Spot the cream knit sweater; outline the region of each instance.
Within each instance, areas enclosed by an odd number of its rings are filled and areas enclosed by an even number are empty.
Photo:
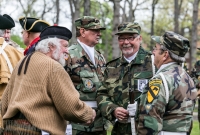
[[[47,56],[39,52],[35,52],[32,56],[30,60],[26,74],[24,74],[24,69],[26,62],[24,64],[20,75],[17,74],[19,67],[19,63],[14,70],[6,89],[3,94],[2,99],[2,115],[4,120],[12,117],[19,111],[25,115],[29,122],[40,129],[56,135],[64,135],[66,128],[66,120],[76,122],[78,123],[85,122],[92,119],[92,109],[79,99],[79,94],[74,87],[68,74],[60,64],[54,60]]]

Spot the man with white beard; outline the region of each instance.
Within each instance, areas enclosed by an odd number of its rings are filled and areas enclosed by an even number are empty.
[[[119,36],[118,37],[119,48],[120,48],[122,52],[122,56],[107,63],[106,69],[104,73],[104,79],[102,83],[103,85],[98,89],[97,94],[97,99],[98,107],[101,111],[102,115],[106,118],[111,121],[115,121],[115,123],[112,131],[112,135],[123,135],[121,134],[131,135],[135,133],[134,126],[134,119],[136,108],[136,104],[135,99],[139,97],[142,92],[144,87],[155,72],[155,69],[151,57],[152,57],[151,53],[144,50],[141,45],[142,39],[140,34],[141,28],[139,24],[135,22],[126,22],[118,25],[118,32],[115,34]]]
[[[50,135],[48,134],[61,135],[65,134],[67,124],[66,121],[67,120],[79,123],[85,123],[89,124],[93,122],[96,115],[94,110],[79,99],[80,95],[76,90],[68,74],[64,69],[63,66],[65,66],[65,60],[68,56],[68,43],[72,36],[71,31],[64,27],[55,26],[51,26],[46,28],[42,31],[40,35],[40,39],[37,44],[34,52],[28,54],[25,58],[20,61],[14,70],[11,77],[9,82],[3,94],[2,99],[2,113],[4,125],[4,134],[14,135],[21,134],[42,135],[40,134]]]

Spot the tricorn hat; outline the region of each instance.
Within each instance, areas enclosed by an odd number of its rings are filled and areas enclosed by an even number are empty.
[[[58,38],[63,39],[69,41],[71,39],[72,35],[71,31],[65,27],[57,26],[51,26],[47,27],[41,32],[39,38],[40,36],[40,41],[44,39],[57,37]]]
[[[35,18],[27,17],[22,17],[18,19],[20,20],[19,21],[23,29],[30,32],[40,32],[45,28],[51,25],[47,22],[46,21]]]
[[[8,15],[6,14],[2,15],[4,16],[0,15],[0,29],[10,29],[14,27],[15,27],[15,23],[14,20]]]

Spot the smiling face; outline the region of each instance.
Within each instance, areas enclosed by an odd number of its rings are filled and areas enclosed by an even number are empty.
[[[118,38],[119,47],[122,52],[122,53],[126,58],[130,57],[136,53],[139,49],[141,41],[142,41],[142,37],[140,35],[136,34],[120,34]]]

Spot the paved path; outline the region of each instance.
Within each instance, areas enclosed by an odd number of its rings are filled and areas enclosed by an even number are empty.
[[[198,120],[197,115],[199,114],[197,112],[193,112],[193,120]]]

